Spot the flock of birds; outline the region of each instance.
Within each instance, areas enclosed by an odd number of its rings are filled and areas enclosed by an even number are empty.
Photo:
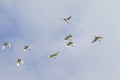
[[[18,58],[17,62],[16,66],[17,64],[17,68],[18,66],[19,68],[20,64],[23,64],[23,59],[22,58]],[[4,49],[8,47],[10,47],[12,46],[8,43],[6,42],[2,44],[2,49]],[[23,52],[27,51],[25,50],[30,50],[30,46],[26,45],[23,47]]]
[[[72,46],[73,48],[74,43],[71,38],[74,36],[70,34],[68,35],[63,39],[66,41],[68,41],[66,45],[66,47]],[[92,43],[96,43],[94,42],[99,41],[104,37],[99,36],[94,36],[94,40],[93,38]],[[55,57],[61,52],[57,52],[55,53],[51,54],[47,57],[49,58],[51,58],[55,59]],[[69,20],[73,17],[71,16],[68,17],[63,19],[66,23],[69,23]]]
[[[63,39],[66,41],[68,41],[66,45],[66,47],[72,46],[73,48],[74,42],[72,40],[73,35],[70,34],[68,35]],[[93,40],[92,39],[91,43],[96,43],[94,42],[99,41],[104,37],[99,36],[95,36]],[[25,62],[23,60],[22,58],[18,58],[17,61],[16,66],[18,67]],[[56,52],[54,53],[53,53],[49,55],[48,54],[48,58],[52,58],[55,59],[55,57],[61,52]],[[3,42],[2,49],[8,48],[6,47],[11,47],[11,45],[9,43],[5,42],[4,44]],[[25,45],[23,48],[23,52],[27,51],[25,50],[30,50],[30,46],[29,45]],[[68,17],[63,19],[66,23],[69,23],[69,20],[73,17],[71,16]]]

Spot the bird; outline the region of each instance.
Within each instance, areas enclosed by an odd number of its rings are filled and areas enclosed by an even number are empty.
[[[19,65],[22,64],[24,63],[22,59],[20,58],[18,58],[17,63],[17,67],[21,66]]]
[[[7,47],[11,47],[11,45],[9,43],[5,42],[4,44],[3,42],[2,49],[5,49]]]
[[[92,43],[97,42],[95,41],[100,41],[100,39],[104,38],[100,36],[95,36],[93,40],[92,39]]]
[[[25,53],[26,50],[30,50],[30,46],[26,45],[27,46],[24,46],[23,50]]]
[[[65,22],[69,23],[69,20],[73,17],[71,16],[68,17],[63,19]]]
[[[74,42],[68,42],[66,46],[67,47],[72,46],[73,47]]]
[[[55,59],[55,57],[61,52],[56,52],[54,53],[49,55],[48,58],[52,58]]]
[[[74,36],[71,35],[69,35],[65,37],[64,40],[70,40],[71,42],[71,38]]]
[[[69,20],[73,17],[71,16],[70,16],[65,19]]]

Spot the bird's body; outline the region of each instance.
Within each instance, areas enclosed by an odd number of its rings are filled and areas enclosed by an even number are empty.
[[[22,64],[23,64],[23,60],[20,58],[18,58],[17,63],[17,67],[21,66],[19,65]]]
[[[23,51],[29,50],[30,48],[30,46],[26,45],[25,47],[24,45]]]
[[[65,22],[69,23],[69,20],[73,17],[71,16],[68,17],[63,19]]]
[[[47,57],[50,58],[54,58],[55,60],[55,58],[58,54],[59,53],[61,52],[57,52],[52,54],[51,54]]]
[[[74,43],[72,42],[68,42],[66,46],[67,47],[72,46],[72,48]]]
[[[64,40],[70,40],[71,42],[71,38],[74,36],[71,35],[69,35],[65,37]]]
[[[3,42],[2,49],[5,49],[7,47],[11,47],[11,45],[10,44],[5,42],[4,44]]]
[[[92,42],[93,43],[97,41],[100,41],[100,39],[104,38],[100,36],[95,36]]]

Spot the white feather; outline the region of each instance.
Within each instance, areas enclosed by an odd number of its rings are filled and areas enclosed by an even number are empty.
[[[2,46],[2,49],[5,49],[6,46]]]
[[[11,47],[10,43],[9,45],[8,43],[8,47]]]
[[[17,67],[21,66],[19,65],[21,64],[17,63]]]
[[[25,50],[27,49],[23,49],[23,52],[27,51]]]

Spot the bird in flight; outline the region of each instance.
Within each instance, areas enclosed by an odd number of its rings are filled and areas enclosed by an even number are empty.
[[[71,42],[71,38],[74,36],[71,35],[69,35],[65,37],[64,40],[70,40]]]
[[[63,19],[65,22],[69,23],[69,20],[73,17],[71,16],[68,17]]]
[[[20,58],[18,58],[17,63],[17,67],[21,66],[19,65],[22,64],[24,63],[22,59]]]
[[[27,46],[24,46],[23,50],[25,53],[26,50],[30,50],[30,46],[26,45]]]
[[[104,38],[100,36],[95,36],[92,42],[93,43],[97,41],[100,41],[100,39]]]
[[[10,44],[5,42],[4,44],[3,42],[2,49],[5,49],[7,47],[11,47],[11,45]]]
[[[68,42],[66,46],[67,47],[72,46],[72,48],[74,43],[72,42]]]
[[[55,57],[61,52],[57,52],[55,53],[51,54],[47,57],[49,58],[51,58],[55,59]]]

